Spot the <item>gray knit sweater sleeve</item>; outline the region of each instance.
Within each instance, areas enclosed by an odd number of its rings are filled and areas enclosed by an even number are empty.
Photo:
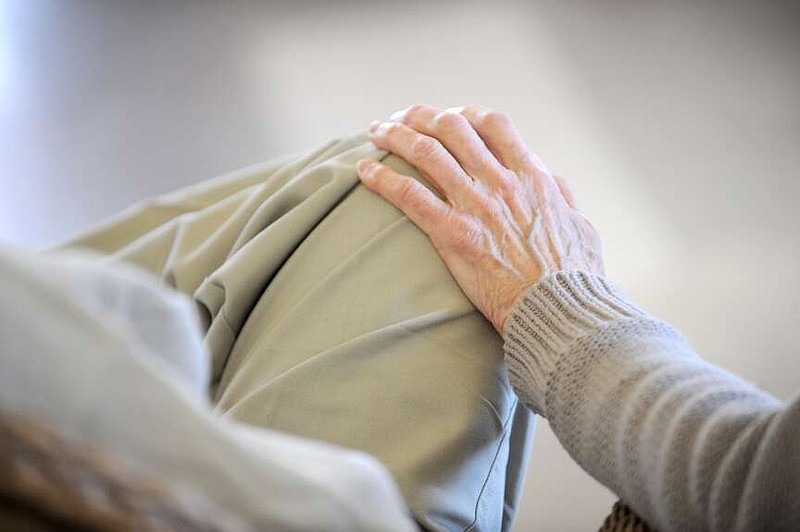
[[[676,330],[630,303],[620,291],[605,279],[582,272],[570,271],[551,275],[530,289],[517,304],[505,329],[505,355],[512,384],[523,402],[532,410],[548,418],[552,428],[571,456],[590,474],[610,489],[652,525],[662,531],[721,530],[800,530],[800,396],[786,404],[701,358]]]

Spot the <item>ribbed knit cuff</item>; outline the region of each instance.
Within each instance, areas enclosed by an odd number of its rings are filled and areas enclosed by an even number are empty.
[[[510,381],[520,399],[536,413],[547,417],[545,400],[548,382],[560,356],[567,352],[575,341],[609,322],[648,317],[645,312],[629,302],[621,290],[602,277],[580,271],[561,271],[546,277],[527,291],[517,302],[508,320],[504,334],[505,359],[509,370]]]

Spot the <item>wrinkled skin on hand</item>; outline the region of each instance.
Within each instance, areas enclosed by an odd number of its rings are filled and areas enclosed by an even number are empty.
[[[514,305],[527,289],[549,274],[562,270],[579,270],[603,274],[600,239],[593,226],[576,207],[574,197],[565,180],[552,175],[522,140],[508,115],[478,105],[442,110],[427,105],[414,105],[382,123],[373,122],[369,131],[371,141],[378,147],[398,155],[418,170],[423,178],[441,194],[442,200],[413,178],[398,173],[381,163],[367,159],[358,162],[358,174],[363,183],[402,211],[426,233],[465,294],[502,335]]]

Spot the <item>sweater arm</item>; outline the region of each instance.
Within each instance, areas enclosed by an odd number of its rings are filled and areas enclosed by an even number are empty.
[[[505,330],[505,355],[511,382],[524,404],[548,419],[554,432],[572,457],[592,476],[616,493],[643,518],[660,530],[800,530],[800,396],[786,405],[737,377],[703,360],[676,330],[630,303],[619,289],[601,277],[573,270],[551,275],[532,288],[517,303]]]

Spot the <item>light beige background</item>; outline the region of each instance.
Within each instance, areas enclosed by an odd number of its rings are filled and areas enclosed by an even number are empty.
[[[796,206],[800,185],[800,47],[798,10],[789,2],[436,2],[241,2],[0,0],[0,241],[37,246],[73,235],[137,200],[354,131],[415,101],[447,106],[478,101],[510,112],[531,145],[555,171],[571,177],[605,241],[608,274],[647,308],[677,325],[705,356],[785,398],[798,390],[800,367],[796,330],[800,321],[800,211]],[[536,440],[517,530],[595,530],[614,497],[573,465],[543,422]]]

